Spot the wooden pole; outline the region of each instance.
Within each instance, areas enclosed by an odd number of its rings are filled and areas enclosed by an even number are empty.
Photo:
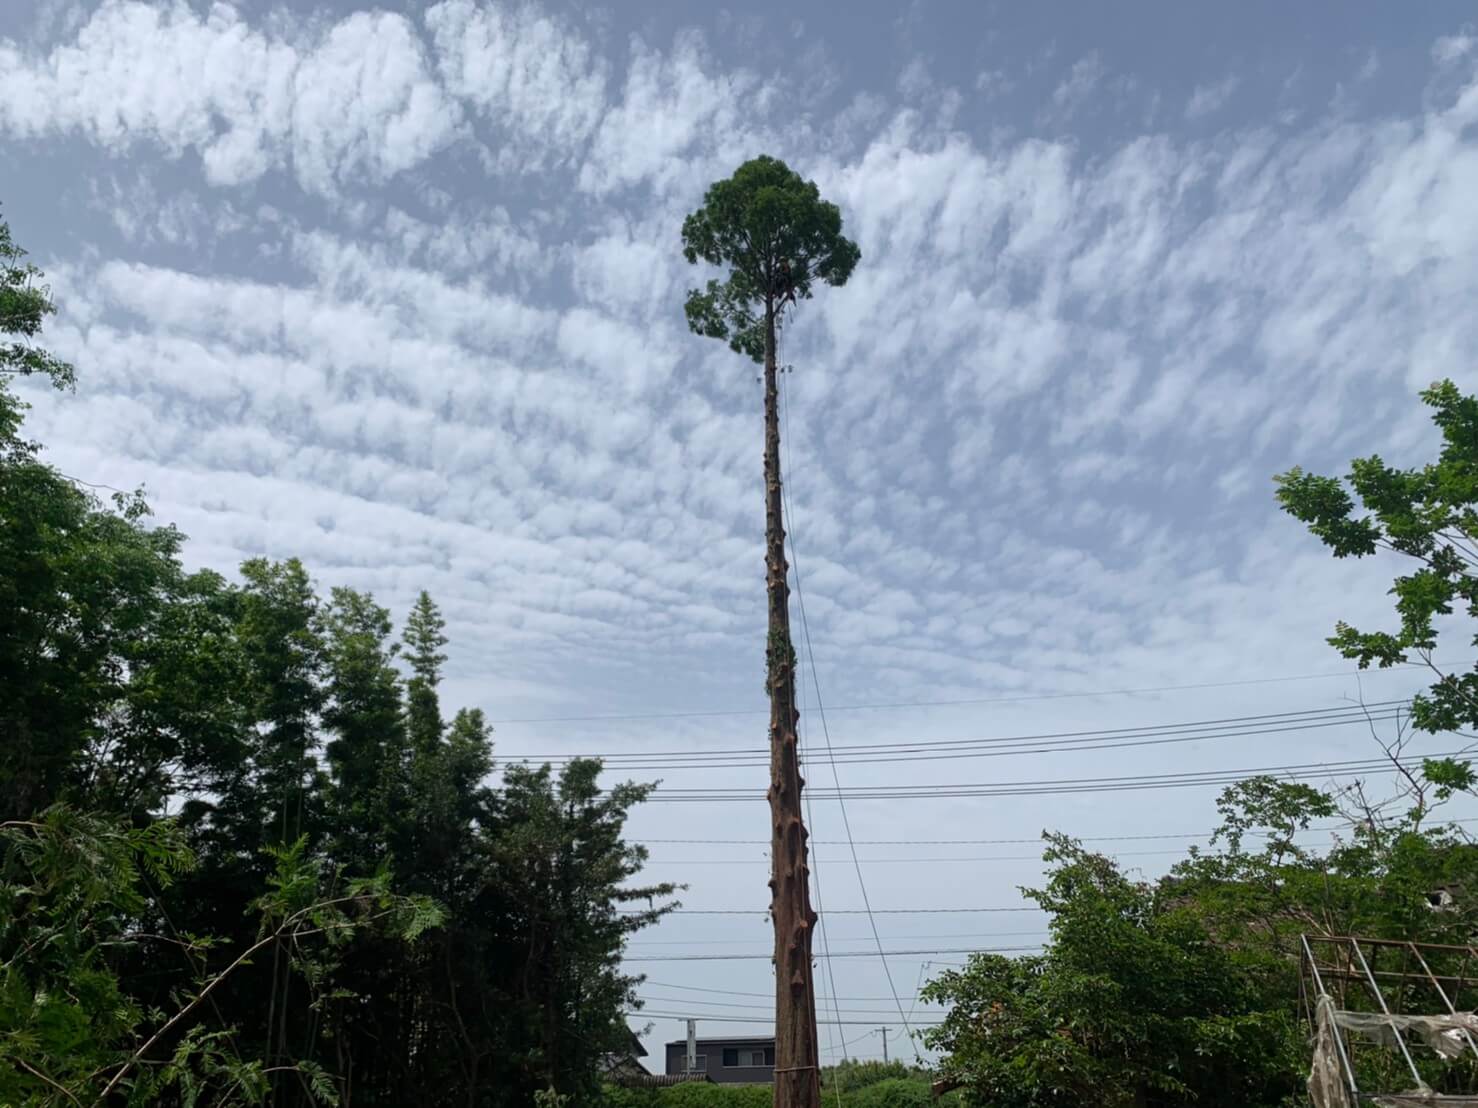
[[[776,1059],[773,1103],[776,1108],[820,1108],[819,1057],[813,982],[812,937],[817,916],[810,906],[807,832],[803,823],[797,735],[796,660],[790,630],[782,500],[776,347],[776,299],[772,291],[766,298],[764,385],[767,591],[768,599],[766,682],[770,703],[771,778],[768,793],[772,825],[770,890],[774,934]]]

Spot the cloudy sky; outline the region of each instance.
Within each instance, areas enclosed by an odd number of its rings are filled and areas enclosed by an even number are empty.
[[[1336,564],[1273,504],[1270,476],[1294,464],[1334,471],[1359,452],[1419,463],[1435,442],[1415,392],[1440,376],[1478,383],[1478,36],[1469,5],[853,5],[841,20],[817,5],[501,4],[459,0],[389,6],[22,1],[0,6],[0,201],[17,237],[50,272],[61,309],[48,338],[80,371],[75,395],[30,388],[33,433],[69,475],[149,493],[159,516],[190,534],[189,561],[228,570],[247,555],[302,556],[320,583],[366,587],[399,612],[426,587],[451,620],[450,700],[487,709],[503,756],[758,749],[764,744],[760,392],[750,365],[684,329],[682,295],[704,275],[681,260],[677,228],[709,183],[760,151],[784,157],[838,204],[864,258],[851,283],[803,305],[786,335],[789,490],[815,671],[806,662],[808,774],[817,787],[975,785],[1331,763],[1378,754],[1364,724],[1212,735],[1202,741],[928,761],[827,764],[817,694],[835,746],[1039,735],[1334,708],[1409,694],[1419,674],[1353,676],[1322,641],[1336,619],[1379,623],[1394,564]],[[873,908],[1014,906],[1040,869],[1030,839],[1047,826],[1086,836],[1171,835],[1095,842],[1151,875],[1214,822],[1214,786],[1147,791],[855,800],[846,809]],[[653,1012],[703,1016],[702,1032],[762,1030],[768,988],[762,766],[739,754],[717,767],[661,770],[668,787],[748,790],[746,800],[651,804],[633,820],[661,876],[689,882],[685,906],[750,914],[675,916],[634,942]],[[875,950],[849,851],[840,806],[817,793],[812,821],[831,952]],[[1017,913],[878,916],[886,949],[934,951],[1038,943],[1041,917]],[[852,1024],[822,1030],[827,1053],[880,1054],[866,1024],[900,1024],[877,956],[834,958],[836,1007]],[[921,978],[954,954],[889,959],[905,1008]],[[663,1015],[651,1038],[676,1038],[681,1024]]]

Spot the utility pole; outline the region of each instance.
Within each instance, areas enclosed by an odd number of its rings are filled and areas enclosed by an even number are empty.
[[[772,831],[770,884],[776,982],[776,1108],[811,1108],[820,1104],[818,1043],[813,980],[812,938],[817,916],[810,903],[807,835],[802,816],[801,792],[804,783],[799,770],[796,694],[796,654],[791,640],[781,476],[776,327],[779,308],[774,290],[765,296],[764,391],[764,474],[766,494],[766,551],[768,614],[766,683],[770,698],[771,770],[769,792]],[[772,283],[779,276],[766,273]]]
[[[780,457],[777,337],[786,304],[794,309],[810,297],[813,284],[844,285],[861,255],[856,245],[841,235],[841,216],[836,206],[821,200],[817,188],[776,158],[759,156],[707,190],[703,206],[685,219],[681,233],[686,260],[730,268],[728,280],[690,291],[684,307],[690,329],[699,335],[727,340],[732,349],[763,363],[767,624],[764,685],[769,698],[771,862],[771,914],[774,930],[775,1016],[774,1108],[820,1108],[819,1056],[813,976],[812,937],[817,917],[810,903],[807,833],[803,824],[797,731],[796,657],[790,627]]]
[[[686,1019],[686,1026],[687,1035],[686,1048],[685,1072],[692,1075],[696,1070],[696,1019]]]
[[[882,1038],[883,1050],[883,1059],[886,1065],[889,1059],[888,1054],[888,1040],[889,1028],[885,1026],[878,1029]]]

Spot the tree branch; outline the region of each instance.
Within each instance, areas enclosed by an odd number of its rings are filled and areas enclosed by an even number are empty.
[[[30,1064],[23,1058],[17,1057],[13,1060],[25,1070],[65,1095],[72,1103],[77,1105],[81,1108],[81,1102],[72,1092],[45,1073]]]
[[[104,1088],[98,1099],[101,1104],[124,1077],[162,1037],[200,1005],[227,977],[259,951],[276,942],[301,919],[310,913],[341,904],[364,900],[363,895],[336,898],[310,905],[287,917],[277,929],[251,946],[211,980],[197,996],[151,1035],[149,1039],[134,1052]],[[319,934],[335,928],[320,926],[297,934]],[[346,920],[338,927],[353,927],[355,922]],[[380,918],[389,913],[380,913],[368,919]]]

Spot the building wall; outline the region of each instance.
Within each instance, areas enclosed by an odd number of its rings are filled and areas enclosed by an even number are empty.
[[[757,1050],[767,1047],[773,1052],[773,1040],[763,1044],[751,1042],[716,1040],[700,1040],[697,1044],[697,1053],[700,1057],[699,1067],[713,1082],[721,1084],[770,1084],[773,1080],[773,1064],[761,1066],[723,1066],[723,1049]],[[669,1044],[666,1048],[666,1074],[684,1073],[686,1062],[686,1044]]]

